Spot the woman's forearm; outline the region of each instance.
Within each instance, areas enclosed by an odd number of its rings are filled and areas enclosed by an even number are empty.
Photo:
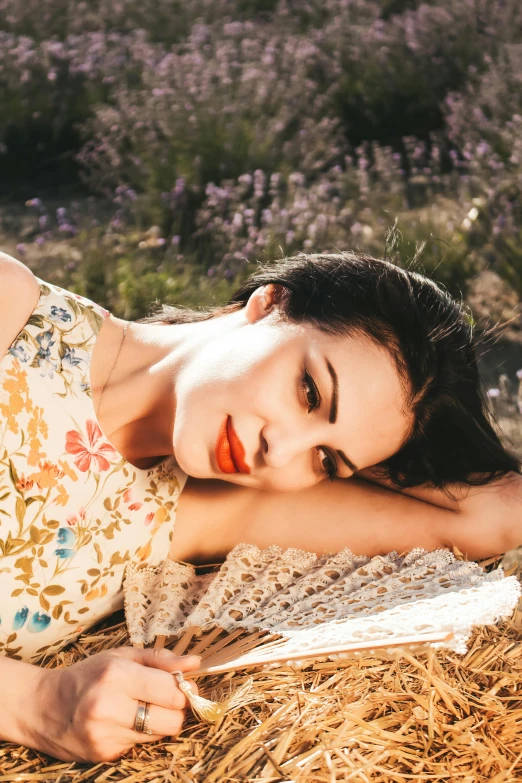
[[[439,489],[425,485],[401,489],[397,489],[393,483],[388,479],[382,477],[371,468],[367,468],[358,472],[354,477],[386,488],[392,491],[397,492],[435,506],[459,512],[463,509],[463,504],[469,496],[475,489],[481,491],[484,487],[475,488],[465,484],[454,484],[447,487],[452,497]]]
[[[230,521],[228,537],[229,549],[239,542],[255,544],[261,548],[276,544],[283,547],[294,547],[319,553],[338,551],[346,547],[356,554],[372,556],[395,550],[405,551],[418,547],[430,550],[455,546],[470,559],[480,559],[501,554],[522,541],[522,483],[519,479],[512,485],[508,482],[495,486],[472,488],[457,508],[444,507],[394,491],[356,477],[332,483],[323,481],[306,490],[294,493],[272,491],[253,493],[247,506],[243,504],[236,518]]]
[[[1,694],[0,705],[0,739],[22,745],[33,747],[38,745],[37,737],[43,728],[39,726],[38,715],[45,716],[45,704],[40,703],[41,686],[48,670],[36,666],[0,656],[0,690]]]
[[[356,477],[422,502],[458,513],[461,520],[459,527],[480,530],[485,539],[498,549],[494,554],[522,545],[522,476],[513,472],[491,483],[480,486],[471,486],[467,484],[455,484],[448,486],[451,497],[441,490],[433,487],[423,486],[398,490],[388,481],[377,476],[370,468],[358,473]]]

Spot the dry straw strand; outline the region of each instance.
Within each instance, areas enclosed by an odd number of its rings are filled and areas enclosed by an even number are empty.
[[[288,665],[275,670],[236,671],[234,689],[253,677],[252,691],[259,699],[224,716],[212,726],[191,715],[178,738],[137,746],[118,761],[89,765],[60,762],[28,749],[4,743],[0,748],[0,782],[41,780],[50,783],[116,783],[120,781],[157,781],[163,783],[230,783],[240,781],[331,783],[333,773],[339,782],[397,783],[401,781],[445,783],[513,783],[522,780],[522,614],[515,611],[513,618],[497,627],[482,627],[474,632],[465,657],[443,650],[392,655],[383,650],[340,661],[320,661],[300,670]],[[83,636],[76,644],[46,660],[43,665],[49,668],[71,664],[97,652],[130,643],[118,616]],[[223,687],[224,675],[209,675],[198,682],[202,696]]]

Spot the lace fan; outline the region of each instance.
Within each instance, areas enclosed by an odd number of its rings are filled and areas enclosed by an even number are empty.
[[[464,654],[473,626],[493,623],[512,613],[522,590],[516,577],[505,577],[501,568],[487,574],[477,563],[458,560],[447,550],[428,551],[416,549],[405,555],[391,554],[371,558],[353,555],[349,550],[321,556],[295,549],[284,550],[276,546],[261,550],[249,544],[236,545],[218,572],[199,576],[192,566],[167,559],[155,568],[133,563],[128,564],[124,584],[125,613],[131,642],[138,646],[175,640],[174,652],[201,654],[202,666],[192,676],[276,663],[351,654],[374,649],[425,645],[445,647]]]

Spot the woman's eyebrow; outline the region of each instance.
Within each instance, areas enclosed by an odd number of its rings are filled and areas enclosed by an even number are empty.
[[[340,457],[347,466],[351,469],[353,473],[356,473],[359,469],[344,453],[343,451],[339,450],[337,450],[337,452]]]
[[[329,417],[329,423],[335,423],[337,418],[338,398],[338,391],[339,387],[337,374],[328,359],[325,359],[327,368],[331,377],[332,381],[332,390],[331,405]]]
[[[329,423],[335,423],[337,419],[338,402],[339,394],[339,389],[338,378],[334,368],[331,364],[328,359],[325,358],[327,368],[332,380],[332,394],[330,411],[329,416]],[[343,451],[337,449],[337,452],[341,459],[354,473],[360,469],[345,455]]]

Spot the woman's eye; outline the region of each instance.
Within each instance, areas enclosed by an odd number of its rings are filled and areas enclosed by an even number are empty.
[[[334,459],[327,454],[323,449],[319,449],[326,456],[321,460],[321,464],[328,478],[332,481],[337,477],[337,464]]]
[[[320,403],[320,397],[316,386],[311,376],[305,371],[302,381],[302,386],[307,404],[309,413],[319,407]],[[330,480],[334,480],[337,476],[337,462],[322,448],[317,448],[318,452],[320,452],[325,456],[321,460],[321,465],[325,473]]]
[[[319,405],[320,400],[319,395],[317,389],[313,380],[309,374],[305,372],[303,378],[302,383],[302,387],[304,391],[306,400],[308,404],[308,411],[309,413],[316,409]]]

